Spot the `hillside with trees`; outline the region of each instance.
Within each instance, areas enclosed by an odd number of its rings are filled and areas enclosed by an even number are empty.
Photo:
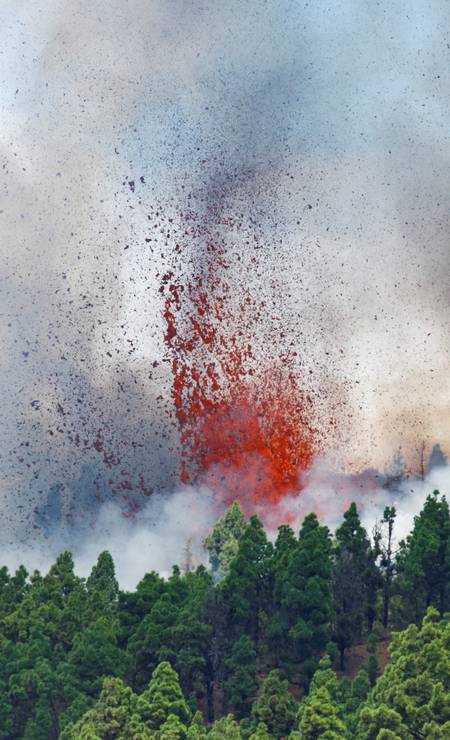
[[[436,491],[428,497],[406,540],[395,543],[395,508],[387,508],[373,533],[363,529],[355,503],[350,506],[333,535],[312,513],[306,517],[298,533],[284,524],[273,543],[255,515],[246,522],[238,503],[233,504],[205,541],[211,567],[191,568],[190,557],[166,579],[154,572],[146,574],[133,592],[120,590],[110,553],[101,553],[87,580],[76,575],[72,555],[64,551],[45,575],[19,568],[15,574],[0,569],[0,737],[15,740],[135,740],[154,739],[304,740],[350,738],[374,740],[450,739],[450,518],[447,500]],[[389,642],[390,660],[379,659]],[[357,651],[367,657],[354,667]]]

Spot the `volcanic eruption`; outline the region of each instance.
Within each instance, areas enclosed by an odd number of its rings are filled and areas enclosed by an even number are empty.
[[[245,511],[278,503],[282,497],[301,487],[301,473],[309,468],[319,444],[318,433],[313,426],[313,399],[303,391],[297,365],[298,356],[283,334],[278,332],[281,345],[268,336],[263,361],[254,351],[255,332],[263,325],[267,304],[246,280],[243,264],[239,285],[230,279],[230,273],[240,269],[241,255],[217,227],[235,225],[218,208],[205,224],[199,224],[195,217],[184,215],[185,227],[173,251],[170,268],[161,275],[160,293],[163,299],[166,327],[164,339],[172,372],[172,396],[181,439],[181,478],[183,482],[206,483],[224,505],[240,498]],[[190,243],[192,239],[201,244],[200,250],[191,258]],[[250,265],[257,265],[258,255],[250,256]]]

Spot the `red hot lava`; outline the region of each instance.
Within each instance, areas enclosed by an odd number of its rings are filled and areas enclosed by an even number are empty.
[[[187,279],[183,278],[181,265],[189,257],[180,245],[176,246],[173,266],[162,278],[160,292],[164,299],[165,337],[173,374],[172,391],[182,442],[182,481],[208,484],[226,505],[239,498],[247,512],[276,503],[287,494],[300,489],[299,475],[311,465],[315,448],[315,433],[308,421],[310,401],[301,390],[294,368],[295,353],[279,356],[277,343],[269,335],[264,368],[253,352],[253,333],[260,329],[259,320],[265,311],[265,305],[248,289],[233,290],[228,277],[234,259],[241,259],[220,243],[208,243],[202,258],[196,262]]]

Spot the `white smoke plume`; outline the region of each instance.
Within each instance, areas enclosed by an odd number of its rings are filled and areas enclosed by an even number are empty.
[[[100,552],[107,549],[114,558],[118,580],[122,588],[133,588],[146,573],[154,570],[164,576],[170,575],[172,567],[177,564],[183,569],[186,556],[186,544],[190,541],[192,565],[198,565],[206,562],[206,554],[202,545],[203,538],[210,530],[220,514],[209,489],[185,487],[170,494],[154,494],[138,515],[126,517],[122,508],[113,502],[107,502],[100,509],[94,525],[81,531],[78,538],[72,543],[66,541],[64,533],[52,533],[51,538],[28,546],[24,542],[18,550],[12,544],[2,552],[1,564],[14,571],[21,563],[30,571],[37,569],[46,572],[60,552],[70,548],[74,555],[76,571],[83,576],[88,575]]]
[[[298,529],[306,515],[311,512],[315,512],[320,520],[333,530],[341,523],[343,514],[353,501],[357,504],[361,519],[369,534],[373,531],[374,525],[381,520],[385,506],[395,507],[397,514],[395,528],[395,536],[398,541],[406,537],[413,527],[414,517],[420,512],[427,496],[437,489],[449,498],[450,492],[450,465],[442,465],[432,468],[424,478],[410,477],[402,477],[392,486],[376,485],[374,475],[370,480],[335,474],[329,464],[324,460],[317,460],[308,476],[308,483],[300,495],[287,497],[280,502],[276,515],[281,521],[288,521],[294,529]]]
[[[133,589],[145,573],[153,570],[164,576],[169,576],[173,566],[177,564],[183,569],[187,558],[187,546],[192,565],[207,564],[207,555],[202,543],[223,511],[211,490],[205,487],[198,488],[184,486],[170,495],[154,495],[140,513],[132,518],[127,518],[116,504],[109,502],[102,506],[94,528],[85,531],[73,548],[76,572],[87,577],[101,550],[109,550],[114,558],[118,580],[123,589]],[[297,531],[306,515],[314,511],[333,531],[339,524],[345,510],[352,501],[356,502],[363,523],[370,535],[376,522],[380,520],[385,506],[396,506],[397,514],[394,535],[397,543],[411,531],[415,517],[421,510],[427,496],[436,489],[447,496],[450,491],[450,465],[434,467],[423,480],[410,478],[401,480],[393,491],[379,486],[364,492],[354,479],[333,473],[330,464],[320,459],[311,471],[308,484],[301,494],[287,497],[268,512],[267,507],[256,512],[266,524],[269,537],[274,541],[278,525],[288,523]],[[22,546],[19,551],[10,548],[2,553],[2,563],[13,570],[20,564],[46,572],[59,552],[66,548],[62,537],[55,536],[42,548]]]

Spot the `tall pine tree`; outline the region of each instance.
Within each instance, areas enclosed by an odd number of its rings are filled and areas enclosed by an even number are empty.
[[[316,668],[318,660],[330,638],[331,616],[331,597],[329,581],[331,572],[331,542],[328,528],[319,524],[316,515],[312,513],[305,518],[299,536],[299,540],[288,561],[282,605],[285,612],[289,631],[292,658],[301,665],[302,680],[307,685]]]
[[[270,561],[272,556],[273,548],[269,542],[261,523],[256,516],[252,516],[240,540],[238,552],[231,564],[228,575],[221,585],[222,596],[227,608],[227,615],[230,632],[233,637],[238,637],[243,633],[249,635],[254,641],[257,649],[260,635],[260,625],[261,611],[271,599],[272,583]]]
[[[423,508],[419,515],[415,517],[413,530],[406,540],[400,544],[397,562],[398,575],[396,583],[397,589],[403,597],[399,617],[401,623],[420,622],[429,606],[435,606],[442,614],[450,608],[450,520],[449,507],[445,497],[434,491],[426,500]]]
[[[353,502],[344,515],[344,521],[336,531],[335,537],[334,560],[332,583],[334,618],[334,638],[338,646],[340,654],[341,668],[344,667],[345,650],[361,637],[365,622],[370,632],[374,620],[376,596],[380,582],[380,578],[376,563],[378,553],[372,548],[365,529],[361,524],[356,506]]]

